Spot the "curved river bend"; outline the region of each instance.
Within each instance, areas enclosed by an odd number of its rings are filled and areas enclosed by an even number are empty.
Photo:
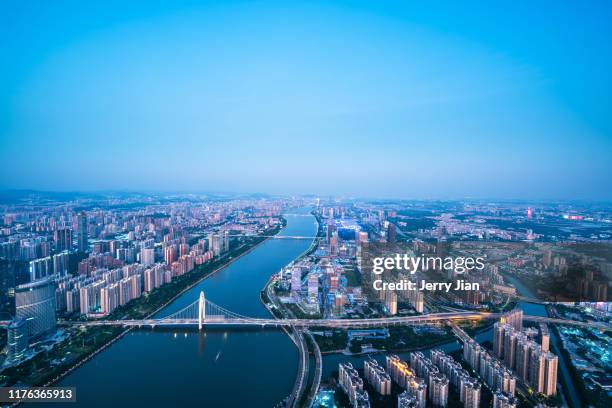
[[[225,406],[272,407],[290,393],[295,379],[298,362],[298,350],[283,331],[260,330],[189,332],[134,330],[63,379],[59,385],[77,387],[77,403],[70,406],[91,407],[110,407]],[[204,291],[208,299],[232,311],[246,316],[269,317],[269,313],[260,302],[259,293],[271,275],[307,250],[311,243],[307,240],[278,240],[270,239],[189,290],[158,314],[162,316],[180,309],[197,299],[200,291]],[[288,215],[286,228],[281,231],[281,235],[315,236],[317,231],[316,218]],[[301,213],[308,215],[309,209],[301,209]]]

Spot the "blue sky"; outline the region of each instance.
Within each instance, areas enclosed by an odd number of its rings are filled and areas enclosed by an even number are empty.
[[[612,199],[612,104],[611,4],[604,2],[405,2],[217,2],[47,2],[3,1],[0,5],[0,127],[2,172],[0,187],[54,190],[159,190],[300,193],[413,198],[457,198],[462,197]]]

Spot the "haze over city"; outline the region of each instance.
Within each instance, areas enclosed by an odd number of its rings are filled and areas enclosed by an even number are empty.
[[[509,198],[611,199],[612,133],[609,98],[612,88],[610,5],[603,2],[575,4],[553,2],[507,4],[501,13],[492,3],[476,2],[439,7],[411,4],[227,2],[215,5],[192,2],[103,3],[98,5],[79,2],[41,3],[3,2],[0,6],[0,158],[4,166],[0,187],[51,190],[84,190],[215,191],[334,194],[410,198],[494,197]]]

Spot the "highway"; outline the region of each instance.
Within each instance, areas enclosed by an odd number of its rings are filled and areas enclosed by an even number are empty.
[[[286,407],[297,408],[304,392],[308,381],[307,381],[309,366],[309,360],[307,347],[301,330],[296,329],[293,333],[294,341],[298,347],[299,353],[299,357],[298,372],[294,386],[292,391],[288,398]]]

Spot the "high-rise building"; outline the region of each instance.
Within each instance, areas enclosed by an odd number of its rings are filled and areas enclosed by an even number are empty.
[[[319,278],[318,274],[316,273],[310,273],[308,276],[308,298],[314,301],[318,298]]]
[[[87,252],[88,248],[88,221],[87,216],[85,212],[80,212],[77,217],[77,246],[79,251],[83,252]]]
[[[475,379],[471,377],[462,377],[460,383],[460,401],[464,403],[464,408],[480,408],[481,384]]]
[[[357,370],[354,369],[351,363],[339,363],[339,383],[341,388],[348,396],[350,403],[353,408],[370,408],[369,395],[363,388],[363,380],[359,376]]]
[[[165,262],[167,265],[171,265],[177,259],[177,255],[176,246],[174,245],[168,245],[164,250],[164,258]]]
[[[28,336],[32,338],[55,328],[56,324],[56,306],[55,285],[52,278],[46,278],[16,287],[15,301],[16,319],[23,319],[27,322]]]
[[[548,327],[545,323],[540,323],[539,328],[540,343],[543,351],[549,351],[550,347],[550,336],[549,332]]]
[[[329,245],[329,251],[330,255],[337,255],[338,251],[338,233],[334,232],[330,240]]]
[[[500,322],[495,322],[493,329],[493,349],[494,355],[498,358],[503,358],[503,352],[505,333],[505,324]]]
[[[395,243],[397,240],[397,232],[395,224],[389,223],[388,227],[387,228],[387,242],[390,243]]]
[[[58,251],[63,251],[68,250],[68,251],[72,249],[72,230],[68,228],[61,228],[54,231],[54,239],[55,249]]]
[[[529,373],[529,362],[532,344],[532,341],[525,336],[518,340],[516,350],[515,371],[518,377],[525,381],[529,380],[528,379]]]
[[[430,376],[430,381],[429,381],[431,401],[434,407],[446,407],[448,403],[449,382],[448,378],[444,375],[440,373],[431,373]]]
[[[407,362],[400,360],[399,356],[395,355],[386,356],[386,366],[390,376],[399,386],[405,389],[409,395],[415,398],[417,403],[416,407],[423,408],[426,406],[427,390],[427,385],[423,379],[416,377],[414,370],[410,368]]]
[[[66,251],[61,253],[53,255],[53,271],[56,275],[61,276],[65,276],[68,274],[69,262],[69,253]]]
[[[390,376],[386,373],[385,369],[379,365],[377,361],[373,359],[367,359],[364,363],[364,377],[380,395],[391,395],[391,380]]]
[[[15,319],[7,326],[7,363],[14,364],[22,360],[28,345],[28,330],[26,320],[21,318],[22,319]]]
[[[215,257],[219,256],[222,252],[222,245],[221,238],[219,235],[215,234],[210,234],[208,237],[208,249],[212,251]]]
[[[291,291],[295,294],[299,293],[301,289],[301,277],[302,273],[301,268],[296,266],[292,268],[291,273]]]
[[[54,272],[53,267],[53,259],[49,256],[50,257],[41,258],[30,261],[29,263],[30,281],[34,281],[40,279],[53,275]]]
[[[503,356],[505,365],[511,369],[515,369],[515,364],[517,343],[520,332],[518,332],[515,330],[510,330],[505,333],[504,337]]]
[[[397,293],[394,291],[385,291],[385,308],[389,316],[393,316],[397,314]]]
[[[141,264],[144,266],[150,266],[154,264],[155,262],[155,250],[152,248],[143,248],[141,251]]]
[[[544,389],[543,393],[548,396],[552,396],[556,395],[557,374],[558,366],[558,357],[554,354],[546,351],[545,364],[545,372]]]
[[[545,370],[546,366],[546,354],[542,352],[541,348],[537,347],[532,349],[531,352],[529,364],[529,383],[532,387],[537,393],[543,393],[544,391]]]
[[[516,330],[522,330],[523,324],[523,311],[520,309],[513,309],[513,310],[504,314],[500,319],[500,324],[508,324],[512,326]]]
[[[223,252],[225,252],[229,251],[230,247],[230,242],[229,231],[224,231],[223,238]]]

